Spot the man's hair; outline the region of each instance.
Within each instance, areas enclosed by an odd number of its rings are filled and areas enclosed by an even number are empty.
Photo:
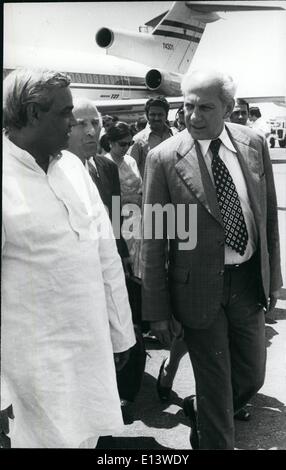
[[[51,91],[56,89],[68,87],[71,82],[70,77],[66,74],[59,72],[44,70],[16,69],[7,76],[3,83],[3,126],[6,130],[9,128],[16,128],[20,129],[27,124],[27,107],[29,103],[38,103],[44,111],[48,111],[52,104]]]
[[[249,112],[249,103],[245,100],[242,98],[236,98],[235,101],[235,105],[245,105],[247,108],[248,114]]]
[[[166,113],[166,115],[168,115],[169,109],[170,107],[168,102],[164,96],[158,96],[155,98],[151,98],[146,102],[145,107],[145,112],[148,118],[148,116],[150,107],[153,106],[155,106],[160,107],[164,109]]]
[[[74,105],[73,109],[73,113],[76,113],[78,109],[83,109],[95,111],[95,113],[97,113],[99,120],[100,127],[102,128],[102,119],[103,119],[96,106],[92,100],[87,98],[77,98],[73,99],[73,105]]]
[[[106,135],[107,137],[110,142],[115,142],[120,140],[123,138],[130,136],[132,137],[132,133],[130,127],[127,123],[119,121],[115,123],[116,124],[107,130]]]
[[[249,110],[249,114],[250,116],[254,116],[258,118],[262,117],[261,116],[261,113],[259,107],[250,107]]]
[[[106,115],[102,116],[103,125],[106,123],[104,122],[111,120],[113,124],[114,123],[115,123],[119,121],[119,120],[118,116],[117,116]]]
[[[234,99],[236,88],[236,84],[233,79],[230,75],[225,73],[213,70],[198,70],[184,76],[181,85],[181,89],[184,96],[188,91],[192,85],[192,81],[198,76],[204,77],[207,80],[212,80],[217,85],[219,92],[219,97],[222,102],[226,104],[230,102]]]

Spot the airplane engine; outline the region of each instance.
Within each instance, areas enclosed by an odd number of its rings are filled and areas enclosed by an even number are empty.
[[[155,67],[156,58],[160,53],[162,56],[163,45],[156,42],[155,36],[149,34],[128,32],[104,27],[97,31],[95,38],[97,45],[102,48],[106,49],[107,54],[129,59],[138,62],[143,65]],[[145,74],[145,84],[148,89],[157,93],[169,96],[180,96],[181,92],[180,88],[181,74],[176,73],[154,68],[152,68]],[[154,55],[154,64],[150,65],[150,50],[152,50]]]
[[[181,80],[180,75],[171,72],[167,72],[157,69],[152,69],[147,72],[145,79],[145,83],[147,87],[150,91],[154,91],[159,94],[170,96],[178,96],[182,95],[180,86]]]
[[[97,31],[95,38],[95,40],[98,46],[102,48],[110,48],[114,41],[114,33],[111,29],[104,27]]]
[[[102,27],[96,32],[95,37],[95,41],[98,46],[107,50],[107,53],[115,56],[138,61],[138,51],[141,53],[144,49],[146,52],[146,47],[154,45],[154,39],[151,35],[143,33],[137,33],[115,29],[111,29],[106,27]]]

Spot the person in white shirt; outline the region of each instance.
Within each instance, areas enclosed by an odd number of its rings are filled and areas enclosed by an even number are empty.
[[[250,123],[249,124],[251,128],[255,131],[262,133],[265,137],[266,138],[268,138],[271,132],[271,130],[270,126],[262,117],[259,107],[250,107],[249,110],[249,119]]]
[[[130,258],[128,247],[121,230],[124,218],[121,214],[121,188],[118,167],[119,165],[125,199],[129,203],[129,196],[133,192],[134,179],[139,179],[139,186],[141,191],[141,182],[138,169],[136,173],[137,177],[133,175],[134,167],[136,172],[136,161],[129,156],[121,158],[128,162],[120,166],[123,162],[102,156],[97,154],[97,150],[100,132],[102,125],[102,119],[93,101],[86,98],[80,98],[73,101],[74,105],[73,112],[76,122],[73,127],[69,142],[69,151],[77,155],[89,173],[98,190],[113,225],[118,252],[122,260],[126,278],[126,283],[132,315],[136,338],[136,344],[130,350],[129,360],[124,367],[116,371],[118,389],[121,400],[121,406],[124,423],[129,424],[133,421],[134,402],[139,392],[144,372],[146,356],[143,339],[141,332],[141,317],[138,305],[140,301],[138,294],[140,287],[133,279],[133,271],[132,267],[134,256]],[[126,146],[118,147],[120,155],[125,153]],[[129,138],[129,127],[125,124],[125,129]],[[128,163],[130,159],[133,164],[130,169]],[[100,446],[107,443],[101,439]],[[118,123],[111,127],[116,128]]]
[[[128,358],[128,350],[136,343],[121,261],[117,251],[110,221],[96,188],[78,157],[65,150],[74,121],[72,96],[69,88],[70,80],[65,74],[47,71],[15,70],[4,80],[4,126],[6,130],[3,144],[2,285],[1,334],[1,378],[5,384],[9,399],[4,397],[4,402],[12,404],[15,418],[10,435],[12,447],[37,448],[56,448],[95,447],[98,437],[120,431],[123,425],[115,373],[115,363],[122,367]]]
[[[156,96],[158,97],[148,99],[145,105],[145,111],[148,122],[143,130],[142,130],[133,136],[133,144],[129,151],[130,155],[135,159],[142,179],[144,178],[144,172],[147,153],[156,146],[173,135],[173,133],[167,123],[169,108],[169,104],[164,96]]]

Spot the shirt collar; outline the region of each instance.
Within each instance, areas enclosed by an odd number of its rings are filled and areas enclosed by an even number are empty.
[[[8,135],[4,135],[3,138],[3,145],[4,149],[5,147],[9,149],[9,151],[10,155],[23,165],[35,170],[38,171],[39,167],[36,162],[34,158],[30,153],[23,149],[19,147],[15,144],[9,139]]]
[[[150,134],[156,135],[160,136],[157,133],[151,130],[149,123],[147,123],[144,130],[146,134],[147,138],[149,138]],[[173,134],[171,129],[166,125],[165,124],[164,129],[162,136],[166,134],[166,133],[170,136],[174,135]]]
[[[225,125],[221,133],[218,137],[221,141],[224,146],[229,150],[235,153],[236,153],[236,149],[234,147],[226,130]],[[198,140],[201,150],[203,156],[205,157],[208,151],[211,141],[211,140],[207,139],[209,140]]]
[[[84,165],[87,170],[89,170],[89,165],[92,165],[96,171],[98,175],[98,171],[97,166],[95,162],[93,157],[89,157],[91,158],[86,159]]]
[[[26,166],[30,167],[30,168],[35,170],[39,170],[39,169],[43,171],[39,165],[37,163],[34,157],[27,151],[19,147],[10,140],[8,136],[4,134],[3,137],[3,144],[10,148],[11,155],[12,155],[21,163]],[[55,156],[50,155],[49,160],[49,164],[52,162],[57,162],[62,156],[62,152],[59,152],[59,154]]]

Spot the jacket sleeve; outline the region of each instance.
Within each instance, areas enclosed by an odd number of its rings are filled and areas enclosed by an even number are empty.
[[[267,246],[269,254],[270,274],[270,293],[279,289],[283,284],[280,262],[280,252],[279,233],[278,222],[277,201],[272,166],[269,153],[268,145],[266,139],[263,139],[263,159],[266,182],[267,212],[267,225],[266,229],[267,239]]]
[[[171,310],[167,279],[166,261],[167,253],[167,225],[165,217],[161,218],[159,214],[161,210],[166,204],[170,203],[170,197],[162,163],[160,153],[155,149],[148,153],[143,184],[143,231],[142,254],[142,316],[145,320],[154,321],[168,320],[171,316]],[[152,209],[158,209],[158,217],[155,217],[155,223],[153,223]]]

